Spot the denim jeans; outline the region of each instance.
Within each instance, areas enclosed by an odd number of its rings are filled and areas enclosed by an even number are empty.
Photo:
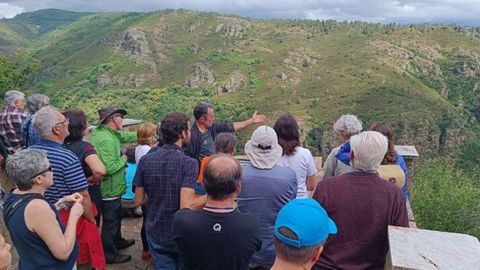
[[[120,198],[113,200],[103,200],[103,212],[102,210],[103,225],[101,231],[101,236],[106,260],[112,260],[116,258],[119,253],[117,247],[122,244],[126,240],[122,238],[121,229],[121,223],[123,216],[123,210]]]
[[[148,231],[147,233],[147,239],[149,246],[149,251],[152,257],[153,261],[154,269],[157,270],[180,270],[177,262],[178,258],[177,253],[175,249],[175,245],[162,245],[148,236]]]

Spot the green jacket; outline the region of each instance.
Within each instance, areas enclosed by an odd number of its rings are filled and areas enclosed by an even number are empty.
[[[102,198],[109,198],[118,197],[125,194],[126,186],[124,170],[126,166],[126,160],[122,157],[121,148],[121,143],[131,143],[136,142],[137,137],[135,132],[122,132],[116,131],[104,125],[100,125],[92,131],[91,142],[95,148],[98,156],[104,165],[107,173],[103,179],[101,186]]]

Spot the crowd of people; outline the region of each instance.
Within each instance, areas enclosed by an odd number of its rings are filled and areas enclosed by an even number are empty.
[[[299,126],[294,116],[285,115],[278,118],[273,127],[266,126],[267,117],[256,112],[249,119],[239,122],[216,123],[214,106],[202,101],[193,110],[194,122],[190,126],[190,117],[183,112],[169,112],[157,125],[146,123],[141,125],[136,132],[123,132],[123,119],[127,111],[114,107],[99,109],[97,126],[90,132],[86,114],[78,109],[61,112],[51,106],[47,96],[36,94],[26,99],[22,92],[12,90],[5,93],[5,106],[0,115],[0,159],[4,224],[19,255],[19,269],[106,269],[107,264],[125,263],[133,259],[125,250],[135,244],[134,239],[125,239],[122,234],[122,221],[124,214],[122,199],[132,201],[143,218],[141,233],[143,260],[150,260],[156,269],[383,269],[388,249],[387,225],[408,226],[407,207],[408,194],[407,189],[408,175],[403,158],[394,151],[394,128],[386,122],[377,122],[367,131],[363,131],[362,123],[356,116],[348,114],[340,117],[333,126],[342,143],[331,151],[322,169],[317,167],[311,152],[302,146]],[[233,132],[258,124],[244,148],[249,161],[242,165],[234,156],[237,139]],[[396,165],[403,171],[401,186],[397,186],[379,173],[379,166]],[[11,263],[10,246],[0,233],[0,269],[8,269]],[[124,152],[121,144],[137,144]]]

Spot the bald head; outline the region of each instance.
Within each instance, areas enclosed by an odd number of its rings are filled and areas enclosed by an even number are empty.
[[[241,172],[242,172],[240,164],[236,159],[228,155],[223,154],[213,155],[204,170],[204,182],[207,195],[215,200],[224,200],[234,195],[237,187],[241,180]]]

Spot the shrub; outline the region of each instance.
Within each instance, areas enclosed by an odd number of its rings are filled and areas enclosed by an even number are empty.
[[[443,231],[463,233],[480,237],[480,187],[474,184],[472,179],[468,177],[460,170],[455,168],[445,160],[439,159],[430,159],[417,164],[415,172],[411,197],[412,208],[419,228],[429,229]]]

